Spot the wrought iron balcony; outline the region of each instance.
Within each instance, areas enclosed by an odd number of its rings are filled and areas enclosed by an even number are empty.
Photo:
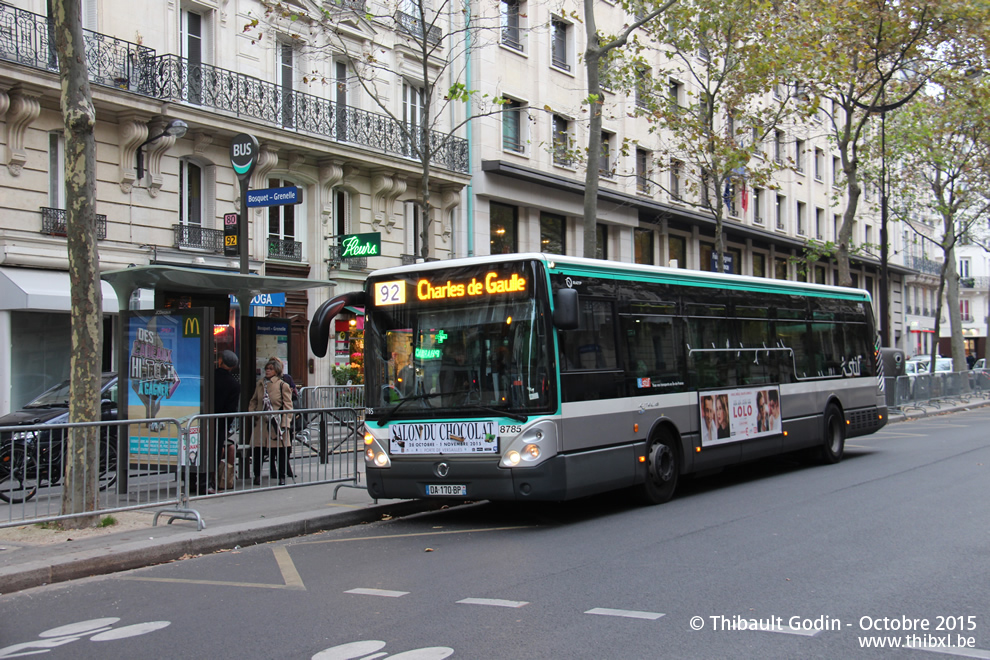
[[[942,263],[922,257],[912,256],[908,256],[906,265],[911,268],[920,272],[937,276],[941,275],[942,269]]]
[[[349,270],[355,270],[366,269],[368,260],[366,256],[358,257],[349,257],[344,260],[341,256],[341,247],[338,245],[329,245],[328,269],[333,270],[339,270],[342,265],[346,265]],[[337,237],[329,237],[332,239]]]
[[[41,233],[56,236],[67,236],[67,210],[61,209],[42,207],[42,228]],[[107,215],[96,214],[96,234],[98,239],[106,239],[106,231]]]
[[[344,142],[388,154],[415,158],[418,153],[412,140],[418,140],[421,147],[429,137],[430,164],[453,171],[468,173],[467,140],[437,131],[413,130],[412,137],[404,124],[386,115],[372,113],[235,72],[173,55],[157,55],[153,49],[90,31],[84,31],[91,79],[93,83],[127,90],[166,102],[182,102],[238,117],[263,121],[292,130],[310,133],[333,141]],[[48,17],[0,4],[0,59],[49,71],[58,70]],[[338,0],[341,6],[352,8],[363,5],[363,0]],[[428,40],[440,39],[440,30],[430,29]]]
[[[330,3],[345,9],[350,9],[360,13],[366,13],[366,5],[365,0],[330,0]]]
[[[59,70],[54,45],[54,26],[47,17],[4,4],[0,4],[0,59],[55,72]],[[128,89],[136,89],[144,66],[154,55],[154,50],[128,41],[83,29],[88,69],[91,81],[98,84]]]
[[[395,17],[398,30],[417,38],[424,39],[424,22],[418,18],[405,12],[397,11]],[[428,44],[433,45],[439,44],[442,39],[442,30],[437,26],[433,25],[428,27],[425,32],[425,38]]]
[[[269,236],[268,241],[268,258],[272,259],[302,262],[302,257],[301,242],[288,239],[281,239],[277,237]]]
[[[224,249],[224,234],[223,230],[204,228],[198,225],[180,224],[173,224],[174,244],[175,248],[200,248],[215,253],[222,253]]]
[[[987,289],[990,284],[990,277],[983,276],[979,277],[966,277],[960,278],[960,287],[963,289],[976,289],[983,290]]]

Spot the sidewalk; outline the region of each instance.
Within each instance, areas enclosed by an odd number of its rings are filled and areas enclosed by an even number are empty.
[[[156,512],[169,509],[152,508],[111,514],[122,524],[99,530],[59,531],[32,525],[0,529],[0,595],[38,586],[168,562],[181,558],[293,537],[438,508],[451,501],[380,500],[377,505],[364,488],[340,488],[337,500],[333,499],[334,484],[279,488],[257,492],[191,500],[190,508],[198,511],[207,527],[198,532],[196,520],[175,519],[170,525],[168,514],[161,514],[157,526],[151,526]]]
[[[32,525],[0,529],[0,595],[38,586],[168,562],[180,558],[262,543],[434,509],[450,504],[450,500],[383,500],[376,504],[364,488],[340,488],[337,501],[332,499],[335,484],[284,488],[227,496],[219,496],[193,500],[189,506],[200,513],[207,527],[199,532],[195,521],[177,519],[170,525],[168,515],[161,515],[156,526],[151,526],[155,513],[164,509],[152,508],[113,514],[122,524],[105,529],[68,532],[42,529]],[[891,413],[888,421],[892,423],[990,405],[990,400],[976,399],[967,404],[928,406]]]

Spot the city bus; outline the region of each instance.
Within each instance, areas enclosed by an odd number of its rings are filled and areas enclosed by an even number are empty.
[[[393,267],[372,272],[363,290],[338,296],[325,303],[311,321],[310,344],[317,356],[326,355],[333,317],[345,306],[363,306],[366,425],[364,445],[368,493],[377,498],[439,498],[560,501],[625,488],[652,504],[670,500],[680,477],[787,452],[803,452],[826,464],[841,461],[846,438],[873,433],[885,425],[886,407],[870,294],[858,289],[534,253],[466,258]]]

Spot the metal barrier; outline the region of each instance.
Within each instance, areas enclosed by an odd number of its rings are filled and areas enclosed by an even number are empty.
[[[152,506],[172,505],[180,512],[185,502],[180,464],[187,437],[180,423],[174,419],[155,419],[67,424],[18,425],[0,428],[0,508],[0,527],[29,523],[54,521],[88,515],[105,515],[115,512]],[[98,436],[91,445],[84,445],[84,451],[97,451],[98,474],[90,474],[98,494],[85,513],[62,514],[62,505],[66,474],[66,453],[69,448],[70,433],[87,429],[96,429]],[[70,492],[82,484],[69,483]],[[118,459],[127,455],[126,462]]]
[[[330,386],[304,387],[300,389],[300,408],[352,408],[361,409],[365,408],[364,397],[364,385],[335,385]]]
[[[55,521],[87,515],[104,515],[132,509],[162,507],[153,520],[156,525],[160,516],[197,521],[198,530],[205,527],[200,514],[189,506],[190,500],[276,488],[316,484],[336,484],[334,499],[342,486],[360,488],[359,462],[362,455],[364,429],[361,411],[354,408],[311,408],[297,410],[196,416],[184,419],[152,419],[66,424],[20,425],[0,428],[0,527]],[[92,476],[99,495],[84,513],[62,514],[62,504],[69,433],[95,427],[100,435],[94,442],[98,474]],[[284,442],[265,440],[288,423],[288,418],[306,419],[305,428],[295,429],[289,423]]]
[[[971,371],[926,373],[885,379],[888,407],[894,410],[920,409],[924,406],[930,406],[939,409],[943,404],[954,403],[967,403],[975,399],[990,399],[990,371]]]

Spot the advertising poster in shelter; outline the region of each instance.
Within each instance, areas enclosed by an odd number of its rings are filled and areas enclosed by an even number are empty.
[[[284,373],[289,373],[289,348],[290,322],[286,319],[259,318],[251,320],[255,323],[255,340],[256,344],[255,363],[256,377],[260,379],[263,373],[264,366],[270,358],[275,357],[282,361]]]
[[[770,387],[713,391],[704,391],[699,394],[699,402],[702,446],[711,446],[777,434],[782,431],[780,408],[779,387]]]
[[[186,309],[129,314],[127,318],[127,414],[129,420],[148,420],[163,419],[161,423],[149,421],[129,425],[129,451],[131,463],[179,465],[180,438],[176,425],[163,420],[187,418],[205,411],[204,398],[206,391],[203,362],[204,333],[213,327],[208,309]],[[182,446],[191,464],[197,464],[198,447]]]

